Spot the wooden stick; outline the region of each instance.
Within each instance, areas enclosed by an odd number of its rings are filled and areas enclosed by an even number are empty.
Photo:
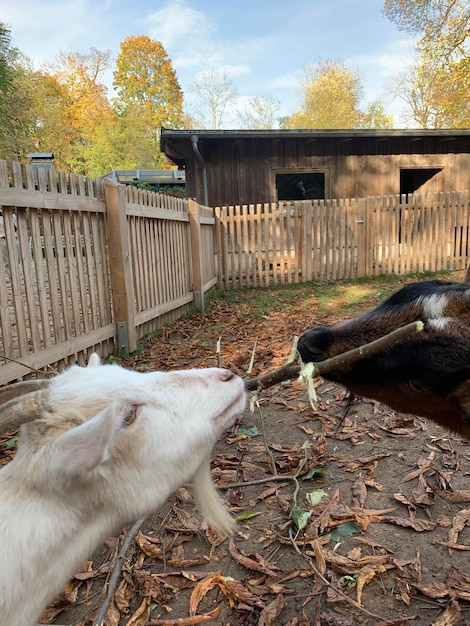
[[[339,369],[384,350],[406,337],[423,330],[424,326],[423,321],[416,321],[399,328],[378,339],[359,347],[323,361],[314,363],[314,376],[320,376],[332,370]],[[249,391],[259,391],[280,383],[297,377],[302,367],[298,364],[293,363],[289,363],[284,366],[265,375],[257,378],[249,378],[245,379],[245,388]]]

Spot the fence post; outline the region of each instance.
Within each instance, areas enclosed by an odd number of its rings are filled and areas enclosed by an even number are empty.
[[[204,288],[202,272],[202,255],[201,236],[200,213],[200,205],[193,200],[189,199],[188,203],[190,234],[191,251],[193,274],[193,282],[194,304],[196,308],[204,309]]]
[[[109,252],[109,261],[113,299],[114,316],[117,325],[118,349],[128,353],[134,351],[137,346],[137,340],[135,324],[134,301],[134,291],[130,258],[126,212],[125,186],[104,179],[104,191],[107,217],[106,221]]]

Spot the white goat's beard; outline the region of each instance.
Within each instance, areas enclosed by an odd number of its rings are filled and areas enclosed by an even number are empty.
[[[217,492],[211,476],[210,463],[210,452],[203,460],[196,471],[193,481],[196,500],[200,511],[209,525],[222,534],[232,534],[235,523]]]

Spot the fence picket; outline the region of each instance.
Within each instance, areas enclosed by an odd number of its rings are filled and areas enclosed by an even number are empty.
[[[359,199],[301,201],[216,208],[198,206],[193,229],[195,236],[190,237],[189,201],[86,177],[40,170],[35,178],[32,167],[0,161],[0,203],[5,223],[5,240],[0,258],[0,385],[28,373],[28,367],[44,368],[52,364],[56,369],[75,361],[84,362],[90,350],[101,350],[104,357],[122,346],[118,342],[117,322],[126,321],[130,349],[136,344],[137,338],[184,313],[193,304],[195,287],[202,293],[217,283],[221,289],[282,284],[318,279],[335,280],[359,276],[447,269],[463,269],[467,266],[469,217],[468,191],[407,196],[390,196]],[[195,272],[195,253],[199,261],[199,278]]]

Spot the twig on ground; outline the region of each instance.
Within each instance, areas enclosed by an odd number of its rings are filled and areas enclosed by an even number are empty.
[[[316,576],[320,578],[324,584],[333,589],[335,593],[336,593],[353,606],[364,614],[374,618],[386,622],[386,618],[384,618],[367,610],[356,601],[343,592],[339,587],[333,585],[318,569],[311,558],[300,550],[296,543],[292,533],[292,527],[289,530],[289,539],[296,553],[306,560]]]
[[[420,332],[424,326],[423,322],[417,321],[399,328],[376,340],[359,347],[323,361],[314,363],[314,376],[321,376],[335,369],[340,369],[357,361],[370,356],[388,348],[402,339],[416,332]],[[248,391],[260,391],[267,388],[298,376],[301,370],[300,364],[288,363],[288,364],[263,376],[256,378],[245,378],[245,386]]]
[[[258,402],[255,402],[260,417],[262,434],[266,451],[270,459],[273,475],[277,477],[277,471],[275,461],[272,453],[269,447],[269,444],[266,437],[264,418],[262,411]]]
[[[223,490],[239,488],[248,486],[259,485],[275,481],[292,481],[296,478],[292,475],[283,475],[277,474],[272,476],[264,478],[227,484],[217,486],[217,489]]]
[[[131,543],[137,534],[146,518],[140,518],[134,525],[128,533],[122,545],[112,571],[108,586],[106,597],[99,609],[93,622],[93,626],[103,626],[107,611],[116,590],[125,557]]]

